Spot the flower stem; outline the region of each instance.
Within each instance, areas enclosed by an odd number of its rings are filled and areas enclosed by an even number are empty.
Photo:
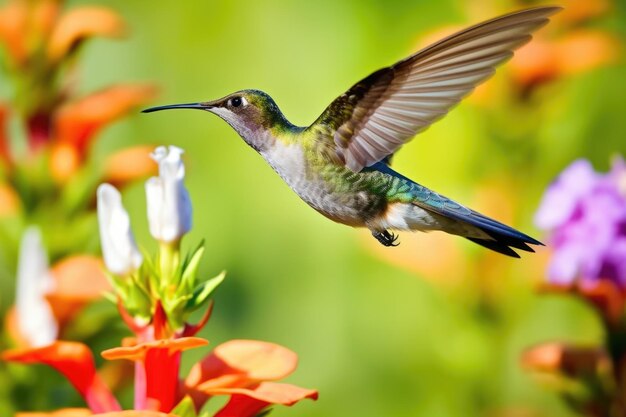
[[[176,284],[174,281],[176,271],[180,262],[180,241],[170,242],[171,243],[162,242],[160,243],[159,252],[159,261],[160,275],[161,279],[160,284],[161,289],[167,288],[172,284]]]

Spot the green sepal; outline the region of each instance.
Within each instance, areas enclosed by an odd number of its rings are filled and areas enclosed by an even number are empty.
[[[128,285],[126,280],[116,275],[111,273],[107,270],[104,271],[106,277],[113,288],[113,293],[116,294],[124,303],[128,297]]]
[[[193,401],[189,395],[186,395],[169,413],[175,415],[179,417],[197,417],[197,415]]]
[[[256,417],[265,417],[269,415],[273,410],[274,409],[270,408],[265,410],[264,410],[259,413],[254,416]]]
[[[147,278],[144,278],[145,284],[151,291],[153,295],[160,287],[160,283],[161,279],[159,270],[154,263],[152,258],[148,252],[142,247],[140,250],[143,256],[143,261],[139,271],[139,275]]]
[[[198,270],[200,262],[205,250],[204,245],[204,240],[201,243],[189,258],[187,258],[183,264],[182,269],[182,273],[178,290],[178,293],[189,293],[194,289]]]
[[[195,310],[201,307],[208,299],[213,292],[223,281],[226,275],[226,271],[222,271],[219,275],[206,281],[195,288],[192,298],[188,302],[186,306],[186,310],[190,312]]]
[[[126,300],[124,300],[124,305],[126,309],[133,317],[148,320],[152,317],[151,311],[152,303],[151,297],[147,290],[139,281],[140,280],[136,277],[131,278],[132,284],[128,286],[128,291]]]
[[[189,294],[175,299],[171,301],[165,302],[163,303],[163,307],[167,315],[169,325],[174,329],[180,329],[184,326],[185,316],[185,310],[188,302],[193,296]]]

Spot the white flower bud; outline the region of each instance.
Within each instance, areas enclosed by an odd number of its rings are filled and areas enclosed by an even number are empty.
[[[177,147],[171,146],[167,149],[161,145],[150,156],[159,164],[159,176],[150,178],[146,183],[147,210],[150,232],[155,239],[165,243],[175,242],[191,229],[192,208],[189,195],[184,185],[185,169],[181,157],[184,151]]]
[[[122,275],[129,274],[136,270],[141,266],[143,258],[136,245],[131,229],[129,216],[122,204],[121,196],[118,190],[111,185],[106,183],[99,186],[97,192],[97,206],[101,245],[104,263],[109,271],[115,274]]]
[[[17,324],[21,336],[25,338],[32,347],[44,346],[50,344],[56,340],[58,332],[58,325],[45,295],[52,290],[54,282],[49,270],[48,260],[39,229],[35,227],[29,227],[24,233],[21,243],[18,263],[16,301]]]

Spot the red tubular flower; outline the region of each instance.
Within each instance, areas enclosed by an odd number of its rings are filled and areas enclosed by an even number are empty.
[[[180,355],[182,351],[189,349],[206,345],[209,342],[204,339],[192,337],[185,337],[177,339],[164,339],[138,344],[132,346],[116,348],[102,352],[102,356],[107,360],[124,359],[135,361],[143,365],[143,371],[137,367],[135,404],[135,409],[155,409],[168,413],[176,404],[180,397],[178,392],[179,382],[179,376]],[[144,392],[140,392],[142,387],[146,387]]]
[[[4,360],[28,364],[37,363],[45,364],[52,367],[65,376],[83,397],[91,410],[97,413],[121,410],[117,401],[96,372],[92,353],[86,345],[76,342],[58,341],[44,347],[29,349],[18,349],[6,351],[1,355]]]

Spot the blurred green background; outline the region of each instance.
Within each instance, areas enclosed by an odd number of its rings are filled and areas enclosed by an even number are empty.
[[[227,280],[217,292],[214,316],[203,334],[213,345],[238,337],[276,342],[297,351],[301,363],[289,382],[319,389],[320,400],[300,403],[293,409],[275,408],[274,416],[570,416],[558,398],[519,366],[519,356],[525,347],[548,339],[596,343],[603,336],[593,312],[577,300],[537,293],[547,254],[525,255],[520,261],[491,255],[450,235],[451,252],[439,247],[439,236],[401,233],[401,248],[379,248],[367,233],[332,223],[305,205],[254,151],[217,117],[199,112],[166,112],[130,117],[103,132],[92,154],[96,163],[112,150],[139,143],[173,144],[186,149],[187,183],[194,206],[194,228],[184,242],[189,249],[205,238],[207,250],[202,268],[208,277],[227,269]],[[411,53],[423,44],[420,39],[451,25],[466,25],[524,6],[513,2],[322,0],[311,2],[281,0],[259,1],[138,1],[109,0],[99,3],[119,11],[133,31],[123,43],[96,39],[83,51],[79,90],[86,92],[120,81],[153,81],[162,91],[154,105],[214,99],[245,87],[267,91],[294,124],[309,124],[335,98],[360,78]],[[613,153],[626,154],[626,68],[621,51],[626,34],[626,4],[608,1],[608,11],[581,23],[545,28],[545,38],[559,39],[580,28],[602,31],[616,40],[613,60],[584,71],[558,72],[550,80],[522,86],[505,67],[481,91],[403,149],[394,160],[394,168],[413,179],[463,203],[476,207],[534,236],[541,237],[531,220],[545,187],[573,158],[588,157],[598,169],[606,170]],[[142,183],[129,188],[124,197],[138,242],[149,242]],[[186,355],[186,368],[207,352],[200,350]],[[384,253],[415,247],[415,258],[406,249],[397,256]],[[435,265],[423,271],[418,264],[433,259]],[[590,51],[583,49],[571,59],[584,59]],[[107,348],[118,345],[117,336],[105,342]],[[70,1],[69,6],[94,2]]]

